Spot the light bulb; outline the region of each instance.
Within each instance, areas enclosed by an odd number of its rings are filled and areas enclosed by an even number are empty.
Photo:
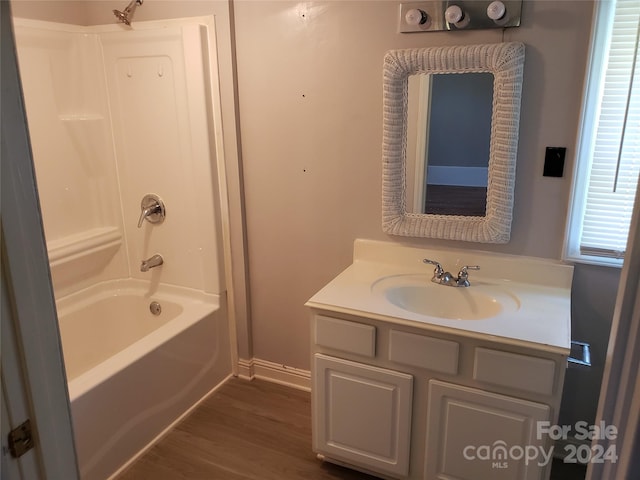
[[[450,23],[455,24],[461,21],[464,16],[463,10],[457,5],[451,5],[446,9],[445,14],[446,21]]]
[[[405,15],[405,20],[408,25],[416,26],[425,24],[428,19],[428,15],[423,10],[417,9],[410,9]]]
[[[495,21],[499,20],[503,18],[506,12],[506,7],[502,1],[496,0],[489,4],[487,8],[487,16],[491,19]]]

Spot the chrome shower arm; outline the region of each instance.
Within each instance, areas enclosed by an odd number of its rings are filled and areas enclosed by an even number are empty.
[[[130,26],[130,22],[129,15],[133,14],[133,12],[137,6],[143,4],[143,0],[132,0],[123,11],[115,10],[112,11],[118,20],[127,25]]]

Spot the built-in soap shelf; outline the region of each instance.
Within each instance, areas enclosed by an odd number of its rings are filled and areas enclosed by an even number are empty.
[[[48,253],[52,279],[56,295],[62,297],[87,286],[95,279],[104,277],[104,273],[108,271],[122,246],[123,236],[121,229],[115,226],[103,226],[89,229],[59,238],[47,242]]]
[[[47,242],[47,246],[49,257],[49,262],[52,267],[74,260],[78,258],[108,251],[120,246],[122,242],[122,234],[119,228],[114,226],[109,226],[105,227],[100,227],[88,230]]]

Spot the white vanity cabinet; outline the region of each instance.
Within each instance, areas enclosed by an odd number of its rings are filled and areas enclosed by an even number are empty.
[[[313,446],[315,451],[338,461],[357,465],[361,468],[376,472],[383,472],[400,477],[407,476],[409,469],[413,382],[412,375],[372,365],[376,352],[376,330],[375,326],[317,314],[313,319],[314,345],[331,353],[331,356],[316,352],[313,357],[313,394],[312,398]],[[367,363],[336,357],[335,353],[367,359]]]
[[[432,380],[429,383],[425,478],[453,478],[461,480],[490,479],[518,479],[537,480],[541,478],[542,470],[538,464],[543,461],[540,449],[548,450],[543,439],[537,439],[536,421],[549,421],[552,412],[548,405],[458,385]],[[532,457],[529,461],[522,457],[521,453]]]
[[[564,355],[533,346],[502,342],[496,337],[471,336],[419,326],[312,308],[312,394],[313,448],[322,458],[385,478],[433,480],[439,479],[474,480],[484,479],[543,480],[549,477],[550,468],[541,452],[548,454],[552,445],[548,438],[538,438],[537,421],[555,422],[559,409],[566,359]],[[531,456],[536,448],[536,458],[529,460],[519,456],[526,448]]]
[[[409,464],[412,400],[412,376],[407,374],[319,354],[314,355],[314,448],[336,459],[356,463],[372,471],[388,473],[402,477],[408,474]]]

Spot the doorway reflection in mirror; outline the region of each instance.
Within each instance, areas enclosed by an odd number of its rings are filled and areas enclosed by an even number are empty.
[[[470,72],[466,73],[416,74],[409,76],[408,88],[407,149],[407,194],[406,203],[408,211],[415,213],[474,216],[485,216],[492,115],[494,75],[489,72]]]

